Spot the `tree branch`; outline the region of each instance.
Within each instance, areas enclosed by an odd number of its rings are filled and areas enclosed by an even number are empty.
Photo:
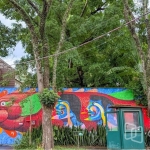
[[[142,85],[144,85],[143,88],[146,92],[147,94],[147,79],[146,72],[145,59],[144,55],[140,41],[140,40],[137,34],[135,28],[136,30],[135,22],[130,23],[132,22],[130,22],[128,25],[128,27],[132,36],[134,41],[135,41],[136,49],[137,47],[138,54],[141,60],[143,75],[144,84]],[[128,1],[129,0],[123,0],[124,8],[124,14],[126,22],[129,22],[129,18],[130,16],[133,20],[134,18],[134,17],[129,6]]]
[[[17,2],[13,0],[9,0],[9,1],[15,8],[16,9],[21,13],[23,17],[25,22],[28,26],[30,31],[32,34],[33,35],[35,35],[35,31],[34,27],[32,23],[32,18],[30,18],[28,14],[26,12]]]
[[[87,6],[88,0],[86,0],[84,7],[80,16],[81,17],[82,17],[84,13]]]
[[[41,15],[41,14],[38,8],[39,7],[35,7],[37,6],[30,0],[27,0],[27,1],[30,5],[36,12],[40,17]]]
[[[57,54],[59,53],[63,45],[65,38],[65,32],[67,23],[67,19],[68,17],[73,4],[74,0],[70,0],[70,1],[66,10],[63,17],[62,22],[62,27],[60,35],[60,40],[58,44],[58,47],[55,54]],[[54,58],[53,73],[52,87],[54,91],[58,90],[56,88],[56,76],[57,66],[58,56],[56,55]]]
[[[41,36],[42,41],[45,33],[45,25],[47,16],[52,2],[52,0],[48,0],[47,2],[47,0],[43,0],[43,7],[40,19],[40,27],[39,31]]]
[[[79,44],[81,45],[85,43],[93,40],[93,37],[90,37],[86,39],[81,43]]]

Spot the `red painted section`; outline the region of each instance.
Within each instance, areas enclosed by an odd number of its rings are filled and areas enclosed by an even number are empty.
[[[75,95],[79,98],[81,103],[81,107],[80,118],[83,123],[84,123],[86,128],[89,129],[96,128],[97,124],[96,122],[92,121],[87,121],[84,119],[88,118],[88,110],[86,109],[88,105],[90,98],[90,96],[94,95],[101,96],[108,98],[112,103],[113,101],[113,104],[124,105],[129,105],[136,106],[135,101],[126,101],[114,98],[114,97],[104,94],[92,92],[68,92],[70,93],[65,92],[62,94],[66,94]],[[62,123],[63,124],[61,120],[53,120],[53,124],[58,125],[60,124],[62,127]],[[54,109],[53,116],[57,114],[56,113]],[[61,93],[58,94],[61,95]]]
[[[22,107],[20,106],[20,102],[26,98],[27,97],[31,95],[33,93],[21,93],[18,91],[16,91],[11,94],[7,95],[6,95],[0,98],[0,127],[6,130],[13,130],[22,131],[27,131],[29,127],[30,123],[25,121],[26,116],[24,117],[21,116],[22,111]],[[7,103],[11,101],[13,98],[14,102],[10,103],[10,105],[8,108]],[[38,112],[37,115],[41,116]]]
[[[14,92],[14,93],[1,97],[0,100],[0,104],[2,104],[1,102],[6,102],[10,101],[10,98],[15,98],[15,103],[10,107],[8,107],[0,105],[0,127],[6,130],[11,130],[11,132],[9,133],[11,136],[15,136],[15,132],[13,133],[14,130],[23,132],[28,130],[30,125],[30,116],[27,116],[21,117],[22,109],[20,105],[20,102],[30,95],[32,94],[30,92],[26,93],[24,93]],[[73,95],[74,95],[79,99],[81,107],[79,117],[81,121],[85,126],[87,129],[96,128],[97,124],[96,121],[89,121],[85,119],[88,118],[88,112],[87,108],[89,104],[90,98],[92,96],[100,96],[106,98],[114,104],[117,105],[129,105],[136,106],[136,105],[135,101],[126,101],[115,98],[106,94],[104,94],[98,93],[94,91],[88,92],[71,92],[71,89],[68,89],[69,92],[65,92],[62,94]],[[42,110],[39,111],[39,112],[31,116],[31,117],[35,124],[34,123],[33,127],[36,127],[40,125],[42,121]],[[147,117],[147,110],[143,108],[143,112],[144,126],[146,129],[150,129],[150,118]],[[63,126],[63,121],[59,119],[52,119],[52,123],[55,125]],[[56,111],[54,108],[53,112],[53,116],[56,116]],[[60,95],[63,93],[57,93]]]

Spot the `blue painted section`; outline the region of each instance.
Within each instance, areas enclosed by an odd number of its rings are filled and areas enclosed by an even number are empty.
[[[126,88],[97,88],[98,92],[100,93],[107,94],[111,94],[116,92],[120,92],[126,90]]]
[[[38,92],[38,88],[36,88],[36,92]]]
[[[63,88],[64,91],[70,88]]]
[[[85,89],[84,90],[83,92],[87,92],[91,90],[96,89],[97,91],[97,92],[105,94],[111,94],[116,92],[120,92],[126,90],[126,88],[63,88],[63,91],[65,91],[69,89],[72,89],[72,92],[77,92],[81,89]],[[5,91],[3,90],[7,90],[9,94],[17,90],[17,88],[13,87],[0,87],[0,92]],[[24,89],[23,92],[26,92],[32,88],[28,88],[28,87]],[[38,88],[36,88],[36,92],[38,92]],[[52,89],[51,87],[50,89]]]
[[[8,135],[3,131],[0,135],[0,145],[11,145],[15,144],[15,141],[22,138],[22,133],[21,135],[18,131],[17,137],[13,138]]]
[[[8,91],[8,95],[9,94],[17,90],[17,88],[15,87],[0,87],[0,92],[4,91],[4,90]]]
[[[23,92],[26,92],[31,89],[28,87],[24,89],[23,88]]]
[[[84,91],[87,92],[90,90],[94,89],[98,89],[96,88],[84,88]]]
[[[72,91],[75,92],[76,92],[82,88],[72,88]],[[84,88],[83,88],[84,90],[86,89]]]
[[[23,92],[26,92],[30,90],[32,88],[26,87],[27,88],[23,89]],[[36,92],[38,92],[38,88],[35,88]]]
[[[72,92],[77,92],[81,89],[85,89],[84,90],[83,92],[87,92],[91,90],[96,89],[97,91],[97,92],[105,94],[111,94],[116,92],[120,92],[126,90],[126,88],[63,88],[63,91],[65,91],[69,89],[72,89]],[[7,90],[9,94],[17,90],[17,88],[13,87],[0,87],[0,92],[5,91],[3,90]],[[23,92],[26,92],[32,88],[30,88],[28,87],[24,89]],[[38,92],[38,88],[36,88],[36,92]],[[51,87],[50,89],[52,89]]]

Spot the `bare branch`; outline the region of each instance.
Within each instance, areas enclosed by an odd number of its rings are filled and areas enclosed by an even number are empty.
[[[36,8],[36,6],[31,0],[27,0],[30,5],[36,12],[40,17],[41,15],[41,14],[38,8],[37,6]]]
[[[88,0],[86,0],[84,7],[80,16],[81,17],[82,17],[84,13],[87,6]]]

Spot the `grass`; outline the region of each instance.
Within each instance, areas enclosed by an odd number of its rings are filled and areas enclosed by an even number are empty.
[[[79,147],[80,148],[76,147],[72,148],[74,147],[70,148],[71,147],[66,148],[68,147],[63,147],[57,146],[59,147],[55,147],[54,150],[77,150],[77,149],[82,150],[86,150],[85,148],[81,148]]]
[[[91,147],[93,146],[89,147],[91,146],[83,147],[79,147],[79,148],[76,146],[55,146],[53,150],[89,150],[87,149],[91,150],[94,149],[92,150],[97,149],[101,150],[99,149],[104,150],[107,148],[105,147],[100,147],[102,148],[98,147]],[[42,148],[38,148],[37,150],[44,150]]]

